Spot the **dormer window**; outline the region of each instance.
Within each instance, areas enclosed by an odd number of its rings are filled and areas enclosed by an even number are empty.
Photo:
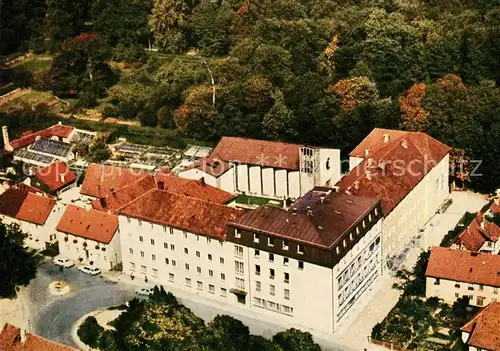
[[[254,234],[254,238],[253,239],[254,243],[259,243],[260,240],[258,234]]]
[[[235,231],[235,238],[241,238],[241,234],[239,230],[237,228]]]
[[[297,252],[298,254],[302,254],[304,253],[303,249],[304,251],[303,245],[299,244],[297,246]]]
[[[287,240],[283,240],[282,243],[282,249],[284,250],[288,250],[289,248],[289,242]]]
[[[336,254],[339,255],[340,253],[340,249],[338,245],[336,248]]]
[[[270,237],[268,237],[268,246],[273,247],[274,245],[274,238]]]

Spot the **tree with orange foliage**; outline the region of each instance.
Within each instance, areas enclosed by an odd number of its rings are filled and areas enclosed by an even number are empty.
[[[376,85],[366,77],[355,77],[341,80],[334,85],[327,88],[327,92],[334,92],[340,97],[342,110],[349,111],[356,109],[360,105],[374,100],[379,97],[378,91]]]
[[[398,100],[402,114],[402,120],[399,126],[403,129],[411,131],[425,131],[427,121],[428,113],[422,108],[422,104],[425,97],[427,89],[425,83],[418,83],[409,88],[405,93],[400,96]]]

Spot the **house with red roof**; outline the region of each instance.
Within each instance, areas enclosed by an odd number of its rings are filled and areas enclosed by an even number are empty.
[[[441,247],[432,247],[426,273],[426,298],[436,297],[451,305],[459,298],[468,297],[470,305],[482,307],[492,302],[497,301],[500,289],[500,256],[487,253],[482,253],[459,250]]]
[[[62,213],[61,206],[57,205],[54,198],[45,194],[35,193],[25,186],[21,187],[14,186],[8,189],[0,195],[0,217],[4,223],[16,223],[20,225],[22,231],[28,234],[24,244],[30,247],[39,250],[43,250],[52,245],[57,245],[57,236],[55,227]]]
[[[449,172],[449,154],[450,148],[437,140],[424,133],[418,132],[410,132],[375,128],[350,154],[350,172],[337,183],[338,191],[365,196],[380,197],[384,216],[383,235],[383,251],[389,266],[391,258],[398,255],[411,240],[424,230],[427,222],[439,211],[449,198],[448,176]]]
[[[93,266],[105,271],[112,269],[121,263],[121,255],[118,216],[93,209],[87,209],[69,204],[57,225],[59,249],[61,255],[74,261]]]
[[[467,345],[470,351],[482,350],[487,351],[491,351],[500,350],[500,302],[491,302],[491,303],[474,316],[467,324],[460,328],[463,343]]]
[[[77,176],[72,170],[71,171],[65,162],[56,161],[46,167],[40,168],[35,172],[33,185],[52,194],[58,194],[76,185]]]
[[[234,137],[223,137],[207,158],[199,160],[189,167],[179,172],[179,176],[191,179],[197,179],[204,178],[206,183],[232,193],[244,194],[282,199],[297,198],[306,193],[315,186],[333,186],[341,177],[340,160],[340,150],[316,147],[312,147],[289,143]]]
[[[5,351],[77,351],[77,349],[64,345],[28,332],[10,324],[6,323],[0,333],[0,350]]]

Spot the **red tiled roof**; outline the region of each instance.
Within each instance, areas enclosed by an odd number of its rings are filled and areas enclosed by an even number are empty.
[[[471,334],[467,343],[467,345],[472,346],[478,349],[491,350],[500,350],[500,303],[496,302],[491,302],[491,303],[474,316],[473,319],[463,326],[460,330]]]
[[[36,194],[28,191],[14,188],[10,188],[0,195],[0,213],[7,216],[20,220],[42,225],[46,222],[56,202],[53,198]]]
[[[48,187],[50,191],[54,192],[74,182],[78,177],[67,167],[66,163],[56,161],[49,165],[36,171],[35,176],[36,178]]]
[[[225,240],[225,233],[226,223],[235,219],[244,212],[241,210],[213,202],[205,201],[198,199],[155,189],[153,189],[130,203],[121,210],[119,214],[127,216],[173,227],[181,230],[185,230],[193,233],[211,237],[221,240]]]
[[[491,205],[490,209],[491,209],[492,212],[496,214],[500,214],[500,206],[495,200]]]
[[[375,128],[351,154],[351,156],[366,157],[360,154],[360,150],[370,149],[367,157],[347,175],[338,182],[339,191],[347,191],[364,196],[381,198],[384,215],[387,216],[411,191],[424,177],[427,173],[447,155],[450,149],[444,144],[423,133],[417,132],[404,132]],[[384,134],[390,135],[389,142],[384,142]]]
[[[492,202],[483,207],[483,209],[476,215],[474,219],[457,237],[453,242],[453,244],[461,245],[466,249],[470,251],[479,251],[486,241],[490,241],[496,243],[500,237],[500,227],[493,222],[488,221],[488,216],[484,214],[491,209],[493,213],[495,213],[493,207],[496,203]]]
[[[13,140],[9,143],[14,150],[31,144],[35,142],[37,136],[48,138],[56,136],[63,138],[67,138],[73,130],[73,127],[60,124],[55,125],[50,127],[42,130],[22,137],[18,139]]]
[[[375,207],[379,204],[379,200],[375,198],[370,198],[333,192],[327,195],[313,189],[301,198],[288,210],[275,207],[261,207],[255,210],[247,212],[242,216],[229,224],[229,225],[242,229],[286,238],[322,247],[330,248],[342,238],[345,233],[363,218]],[[307,214],[308,210],[312,211],[311,215]],[[293,214],[295,208],[298,214]]]
[[[231,161],[245,164],[256,165],[295,170],[299,170],[299,161],[300,145],[286,143],[235,137],[222,137],[207,159],[217,159],[225,161]]]
[[[0,350],[3,351],[76,351],[76,349],[70,347],[62,344],[60,344],[33,334],[26,333],[26,339],[21,342],[21,335],[22,331],[18,328],[9,324],[5,324],[1,333],[0,334]]]
[[[231,194],[220,189],[204,184],[199,181],[186,179],[170,174],[164,174],[159,172],[152,175],[148,174],[133,183],[132,183],[112,192],[107,196],[92,202],[92,206],[96,209],[106,211],[110,210],[117,211],[132,201],[150,190],[155,189],[165,190],[169,192],[192,197],[207,201],[211,201],[219,203],[226,203],[236,197],[236,195]]]
[[[111,241],[118,228],[118,217],[115,215],[93,209],[87,210],[83,208],[69,204],[56,228],[58,231],[107,244]]]
[[[496,287],[500,287],[500,256],[484,253],[477,253],[459,250],[454,250],[442,247],[432,247],[428,265],[426,272],[426,276],[476,284],[482,284]]]
[[[147,174],[144,172],[140,172],[129,169],[118,167],[100,164],[91,163],[86,170],[84,179],[80,193],[86,195],[97,198],[108,196],[113,191],[135,182]]]
[[[222,160],[216,159],[205,158],[197,161],[192,167],[217,178],[229,170],[232,166],[231,164]]]

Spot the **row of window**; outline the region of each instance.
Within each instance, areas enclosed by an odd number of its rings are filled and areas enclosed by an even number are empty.
[[[287,252],[290,248],[290,243],[287,239],[282,239],[281,242],[281,249]],[[267,237],[267,246],[272,247],[276,246],[275,245],[278,241],[273,237]],[[262,235],[254,233],[253,236],[253,242],[258,244],[261,240]],[[304,254],[304,246],[301,244],[297,244],[296,249],[297,253],[300,254]],[[236,229],[235,232],[235,237],[239,239],[241,236],[240,230]]]
[[[270,284],[269,287],[269,295],[274,296],[276,295],[276,289],[275,285]],[[258,292],[262,292],[262,283],[259,281],[255,281],[255,290]],[[284,299],[289,300],[290,298],[290,290],[285,288],[283,291],[283,295]]]
[[[290,276],[289,273],[285,272],[284,272],[283,276],[284,280],[285,281],[283,282],[288,284],[290,280]],[[269,278],[273,280],[275,279],[275,270],[271,268],[270,270],[269,268]],[[261,274],[261,269],[260,265],[255,265],[255,275],[260,276]]]
[[[293,307],[288,306],[276,303],[275,302],[256,297],[254,297],[253,302],[254,305],[260,307],[277,312],[280,312],[284,314],[292,316],[293,314]]]
[[[475,285],[473,284],[468,284],[468,290],[470,291],[474,291],[475,289]],[[480,291],[484,291],[484,285],[482,284],[478,284],[478,290]],[[439,278],[435,278],[434,286],[435,285],[440,285],[440,280]],[[493,287],[493,292],[494,294],[498,294],[499,289],[497,288],[499,287]],[[460,289],[461,288],[461,284],[457,283],[453,286],[458,289]]]
[[[172,259],[171,261],[169,258],[165,258],[165,263],[168,265],[172,265],[172,267],[176,267],[176,261]],[[130,262],[130,270],[135,271],[136,266],[134,262]],[[186,271],[190,271],[190,264],[186,262],[184,267]],[[209,277],[214,277],[214,271],[211,269],[209,269],[208,272]],[[221,281],[225,281],[225,277],[226,279],[225,273],[220,273],[220,277]],[[198,274],[202,274],[202,268],[201,266],[197,266],[197,272]],[[146,271],[142,272],[142,267],[146,267],[145,265],[141,265],[141,273],[146,273],[144,272]]]
[[[166,226],[163,226],[163,231],[167,233],[167,229],[171,235],[174,235],[174,229]],[[188,237],[188,232],[184,231],[183,232],[183,236],[186,240]],[[212,239],[213,238],[207,237],[205,237],[207,243],[211,243]],[[150,240],[150,244],[154,246],[155,244],[155,239],[151,238]],[[196,236],[197,241],[201,240],[200,239],[200,235],[196,234],[191,234]],[[144,242],[144,238],[143,236],[139,236],[139,240],[140,242]],[[142,226],[142,221],[138,219],[139,226]],[[220,246],[223,246],[223,241],[219,241]],[[129,236],[133,236],[131,232],[128,232]],[[128,222],[130,223],[130,217],[127,217]],[[153,223],[151,223],[151,226],[153,226]]]
[[[379,276],[378,270],[376,270],[374,274],[373,274],[365,281],[363,285],[349,300],[339,311],[337,315],[337,321],[338,321],[353,307],[355,303],[371,285],[374,280]]]
[[[220,260],[220,264],[224,264],[225,262],[224,258],[220,256],[219,262]],[[151,254],[151,260],[154,261],[156,260],[156,254]],[[212,254],[208,254],[208,260],[212,262],[213,258]],[[129,254],[132,255],[134,254],[134,250],[133,248],[129,248]],[[200,258],[202,256],[201,255],[200,251],[196,251],[196,257]],[[175,245],[171,244],[169,248],[173,251],[175,251]],[[144,258],[146,256],[145,255],[144,251],[140,251],[140,256]],[[190,253],[188,248],[184,248],[184,253],[186,254]],[[164,246],[167,250],[168,248],[168,244],[164,242]]]
[[[377,207],[374,209],[373,216],[371,212],[367,217],[363,218],[361,222],[357,225],[355,229],[349,233],[349,236],[342,240],[342,248],[345,249],[358,238],[361,234],[373,221],[373,220],[377,218],[379,211]],[[341,247],[339,244],[335,249],[337,256],[341,254]]]
[[[235,245],[235,256],[238,258],[243,258],[243,247],[238,245]],[[254,249],[254,257],[255,259],[259,259],[261,257],[260,250],[256,249]],[[268,253],[268,258],[269,262],[274,262],[275,260],[275,255],[272,253]],[[283,257],[283,265],[288,267],[289,265],[289,258],[287,257]],[[302,261],[297,261],[298,263],[298,269],[302,270],[303,268],[304,270],[304,262]]]
[[[378,267],[376,267],[380,265],[380,255],[377,253],[362,270],[359,270],[356,276],[352,280],[350,284],[346,285],[343,291],[339,290],[340,292],[338,296],[339,301],[339,305],[342,305],[346,299],[350,296],[352,292],[356,290],[374,270],[378,272]]]

